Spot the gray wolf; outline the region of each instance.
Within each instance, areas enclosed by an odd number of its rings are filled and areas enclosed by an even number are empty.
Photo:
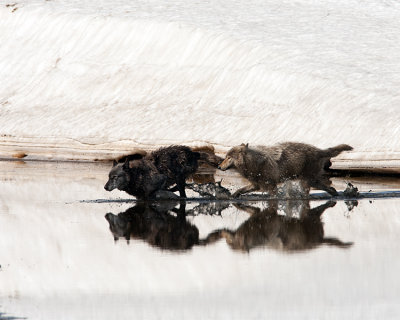
[[[232,148],[228,152],[224,160],[218,167],[222,170],[226,170],[232,167],[236,168],[240,174],[252,183],[236,191],[233,195],[235,197],[248,192],[259,190],[266,191],[273,195],[276,195],[277,189],[277,184],[289,180],[299,179],[304,189],[308,194],[310,187],[323,190],[334,196],[338,193],[332,186],[326,171],[331,164],[330,159],[338,155],[342,152],[352,150],[351,146],[344,144],[323,150],[308,144],[289,142],[285,142],[270,147],[262,146],[250,147],[244,144]]]
[[[330,201],[310,210],[309,201],[297,200],[302,206],[302,211],[299,218],[284,216],[277,213],[277,206],[272,206],[262,210],[260,208],[246,205],[240,203],[234,204],[237,208],[250,214],[250,218],[240,225],[238,229],[234,231],[226,229],[217,230],[209,234],[206,239],[200,241],[203,244],[209,244],[217,241],[223,238],[232,249],[247,252],[254,248],[266,246],[272,249],[289,252],[293,252],[312,249],[320,245],[325,244],[342,248],[347,248],[351,246],[352,242],[343,242],[336,238],[324,237],[324,232],[323,225],[320,218],[323,212],[329,208],[335,206],[336,202]]]

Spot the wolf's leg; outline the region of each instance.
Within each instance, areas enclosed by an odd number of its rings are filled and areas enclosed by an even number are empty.
[[[330,200],[325,203],[319,206],[312,209],[310,209],[308,214],[309,216],[313,216],[320,217],[325,210],[336,205],[336,201]]]
[[[223,229],[219,230],[217,230],[211,233],[204,239],[199,240],[199,245],[205,245],[212,244],[216,242],[221,239],[222,239],[222,233]]]
[[[254,191],[259,190],[259,187],[255,185],[251,184],[249,185],[248,185],[239,189],[235,192],[234,192],[232,196],[235,198],[242,194],[248,193]]]
[[[301,190],[301,192],[304,197],[308,197],[310,192],[310,187],[309,182],[303,179],[300,179],[299,182]]]
[[[303,200],[298,200],[300,204],[300,210],[299,215],[300,219],[303,219],[309,215],[311,209],[310,208],[310,202],[311,201],[302,199]]]
[[[177,181],[177,186],[180,196],[180,197],[185,198],[187,197],[185,191],[185,182],[186,180],[184,175],[179,175]]]
[[[234,206],[238,209],[246,212],[252,215],[259,213],[261,211],[260,208],[247,205],[245,205],[241,203],[233,203]]]
[[[266,191],[267,191],[270,197],[274,198],[278,197],[277,196],[278,189],[276,184],[269,184]]]
[[[311,187],[318,189],[323,190],[330,194],[332,196],[337,196],[338,194],[335,188],[331,187],[328,185],[327,185],[320,180],[313,180],[311,183]]]
[[[178,191],[178,187],[176,184],[175,186],[169,189],[168,190],[168,191],[173,192]]]
[[[179,208],[173,208],[172,211],[176,213],[178,217],[183,218],[181,217],[185,218],[186,216],[186,202],[184,200],[180,200],[179,204]]]
[[[278,211],[278,189],[276,184],[270,184],[266,189],[267,192],[269,196],[268,203],[268,208],[270,208],[276,211],[277,209]]]

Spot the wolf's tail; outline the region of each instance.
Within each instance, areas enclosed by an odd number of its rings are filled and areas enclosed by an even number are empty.
[[[324,238],[322,242],[325,244],[333,246],[335,246],[343,248],[347,248],[353,245],[353,242],[343,242],[336,238],[331,238],[327,237],[329,238]]]
[[[192,151],[198,154],[198,159],[216,168],[224,159],[216,155],[215,156],[214,148],[211,146],[205,146],[201,147],[196,147],[192,148]]]
[[[328,158],[335,157],[344,151],[348,151],[353,150],[353,147],[350,146],[346,144],[341,144],[334,147],[323,150],[322,151],[324,157],[330,157]]]

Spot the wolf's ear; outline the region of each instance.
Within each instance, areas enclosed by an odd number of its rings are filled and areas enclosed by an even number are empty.
[[[129,169],[129,160],[127,157],[123,165],[123,169]]]
[[[247,150],[248,148],[248,144],[249,146],[248,142],[247,144],[242,143],[241,145],[242,149],[241,147],[242,150]]]
[[[113,160],[113,167],[115,167],[118,163],[116,160]]]

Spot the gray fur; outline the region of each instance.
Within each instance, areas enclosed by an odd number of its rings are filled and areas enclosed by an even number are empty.
[[[341,248],[349,248],[354,243],[350,242],[343,242],[337,238],[325,237],[324,232],[323,225],[320,218],[323,212],[336,204],[334,201],[329,201],[311,210],[308,202],[303,203],[302,210],[300,214],[300,218],[295,218],[277,214],[277,207],[273,205],[263,210],[259,208],[238,203],[234,206],[250,214],[250,218],[240,225],[238,229],[234,231],[226,229],[217,230],[208,235],[207,238],[200,241],[203,245],[212,243],[224,238],[230,247],[235,250],[249,252],[251,249],[259,247],[268,247],[276,250],[288,252],[294,252],[302,250],[308,250],[324,244],[334,246]]]
[[[219,167],[222,170],[226,170],[232,167],[236,168],[241,175],[249,180],[251,184],[236,191],[233,195],[235,197],[248,192],[260,190],[276,195],[277,189],[277,184],[288,180],[299,179],[304,189],[308,192],[310,187],[323,190],[336,197],[337,192],[331,185],[329,178],[326,173],[326,169],[330,166],[330,158],[335,157],[343,151],[354,149],[351,146],[343,144],[335,147],[323,150],[308,144],[290,142],[286,142],[269,147],[265,146],[260,146],[250,147],[244,144],[232,148],[227,154],[224,160]]]

